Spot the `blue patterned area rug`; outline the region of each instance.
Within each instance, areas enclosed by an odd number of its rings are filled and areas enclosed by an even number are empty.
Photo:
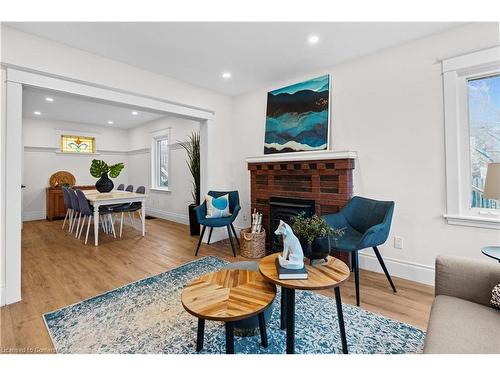
[[[197,319],[186,312],[181,305],[180,298],[183,287],[190,281],[203,274],[221,269],[228,262],[209,256],[189,263],[169,271],[130,284],[78,303],[44,315],[44,319],[57,353],[160,353],[183,354],[195,353]],[[349,352],[361,354],[421,353],[425,333],[415,327],[374,314],[344,303],[343,307]],[[296,353],[324,354],[341,353],[341,346],[335,300],[312,292],[296,291]],[[260,345],[260,336],[235,338],[235,353],[284,353],[286,346],[286,333],[279,328],[279,293],[274,303],[272,318],[268,323],[269,347],[264,349]],[[224,324],[207,320],[205,330],[205,341],[202,353],[225,353]]]

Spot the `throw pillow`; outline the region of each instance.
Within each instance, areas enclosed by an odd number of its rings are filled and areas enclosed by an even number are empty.
[[[500,284],[499,284],[495,286],[494,287],[491,294],[492,294],[490,302],[491,306],[495,308],[500,309]]]
[[[218,218],[231,216],[231,213],[229,211],[229,196],[230,195],[226,194],[217,198],[216,198],[206,194],[206,201],[207,213],[206,218]]]

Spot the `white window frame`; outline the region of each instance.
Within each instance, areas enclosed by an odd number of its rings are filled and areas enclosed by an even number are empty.
[[[164,192],[170,192],[171,181],[170,176],[171,145],[170,127],[166,129],[159,130],[152,133],[151,152],[151,189],[149,190]],[[168,187],[159,186],[158,182],[159,176],[158,170],[159,164],[158,166],[159,161],[158,154],[159,150],[157,145],[157,141],[167,139],[168,155],[167,165],[168,179]]]
[[[500,74],[500,46],[487,49],[448,59],[442,61],[444,100],[445,140],[446,152],[446,172],[447,212],[443,215],[449,224],[496,229],[500,229],[500,209],[471,208],[471,179],[470,156],[469,120],[468,105],[468,80]]]

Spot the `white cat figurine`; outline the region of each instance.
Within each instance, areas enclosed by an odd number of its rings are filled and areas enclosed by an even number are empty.
[[[278,257],[280,265],[285,268],[290,269],[301,269],[304,267],[304,263],[303,259],[304,257],[302,248],[300,243],[298,239],[293,232],[290,226],[281,220],[280,219],[280,223],[275,233],[277,235],[282,235],[283,239],[283,254]]]

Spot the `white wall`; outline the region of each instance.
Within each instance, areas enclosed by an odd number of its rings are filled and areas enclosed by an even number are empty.
[[[266,106],[266,93],[270,90],[329,72],[333,81],[333,113],[331,126],[333,150],[358,150],[359,159],[356,163],[354,187],[355,194],[380,199],[394,200],[396,204],[391,236],[381,251],[388,262],[388,267],[394,274],[432,284],[434,261],[437,254],[453,254],[484,259],[479,250],[485,245],[500,244],[500,234],[495,230],[447,225],[443,217],[446,209],[445,190],[445,163],[442,82],[440,59],[494,46],[499,44],[498,24],[471,24],[346,63],[283,82],[277,82],[267,87],[234,98],[233,115],[234,120],[233,139],[239,146],[233,150],[232,183],[241,191],[242,207],[249,208],[249,176],[244,159],[250,156],[262,155]],[[374,257],[362,256],[362,266],[381,271]],[[404,250],[398,250],[393,247],[394,235],[404,237]],[[240,215],[239,226],[248,225],[248,219],[245,223]]]
[[[84,124],[31,118],[23,118],[23,184],[27,186],[23,191],[23,220],[37,220],[46,218],[46,210],[45,189],[49,184],[49,179],[52,174],[63,169],[70,172],[75,176],[77,185],[95,185],[96,179],[89,174],[90,162],[95,158],[104,160],[109,164],[123,162],[127,165],[118,178],[114,180],[115,185],[122,183],[127,183],[129,170],[127,163],[128,139],[128,130]],[[100,155],[70,154],[63,154],[55,152],[60,149],[60,140],[57,133],[58,130],[71,134],[90,134],[96,138],[96,151]]]
[[[187,224],[188,220],[187,207],[192,201],[191,194],[192,178],[186,164],[187,152],[178,144],[185,141],[187,136],[193,131],[199,131],[200,123],[173,117],[162,118],[129,130],[130,152],[128,156],[129,174],[129,182],[135,186],[145,185],[148,191],[147,214]],[[150,150],[153,133],[168,128],[170,129],[169,192],[151,191],[151,169],[143,167],[151,164],[151,155]]]

